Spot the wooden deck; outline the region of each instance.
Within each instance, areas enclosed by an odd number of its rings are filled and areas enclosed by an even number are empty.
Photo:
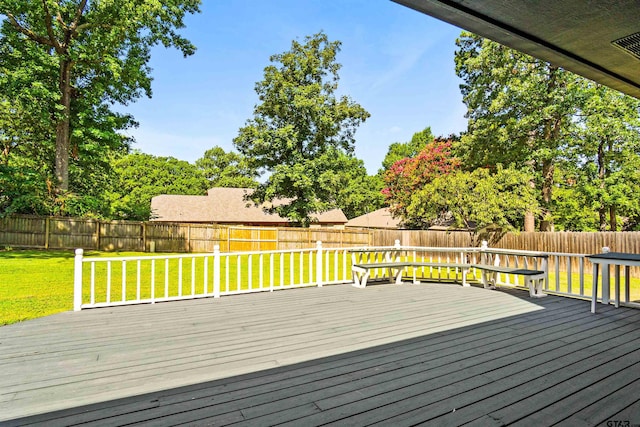
[[[610,420],[628,421],[628,425],[640,425],[640,310],[599,305],[597,314],[590,314],[589,302],[556,297],[531,299],[527,292],[430,283],[418,285],[374,285],[361,290],[345,285],[159,304],[70,312],[0,328],[0,425],[117,425],[141,423],[147,425],[241,425],[245,426],[290,425],[460,425],[598,425]]]

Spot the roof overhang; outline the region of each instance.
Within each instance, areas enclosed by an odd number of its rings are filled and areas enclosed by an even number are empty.
[[[391,0],[406,6],[561,67],[640,99],[640,0],[540,0],[536,1],[474,0]]]

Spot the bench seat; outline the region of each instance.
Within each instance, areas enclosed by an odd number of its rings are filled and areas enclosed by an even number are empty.
[[[466,275],[469,270],[473,268],[481,271],[482,284],[486,288],[495,288],[494,284],[491,283],[490,274],[495,273],[518,275],[524,276],[527,287],[528,286],[531,297],[542,297],[546,296],[542,289],[543,284],[546,277],[546,272],[542,270],[497,266],[486,264],[470,264],[452,263],[399,261],[397,262],[382,262],[353,264],[352,268],[353,278],[353,286],[361,288],[367,287],[366,286],[372,270],[379,269],[386,269],[390,282],[399,285],[402,281],[403,272],[408,268],[412,268],[413,278],[413,283],[419,283],[416,274],[416,269],[424,267],[449,268],[460,269],[462,273],[462,286],[469,286],[466,279]]]
[[[403,272],[406,267],[410,266],[411,262],[379,262],[375,263],[352,264],[352,268],[353,278],[354,279],[353,286],[361,288],[365,288],[369,278],[371,270],[378,269],[386,269],[391,283],[400,284],[401,282]]]
[[[534,270],[521,268],[497,266],[485,264],[473,264],[471,267],[482,271],[482,283],[485,288],[493,288],[496,284],[492,285],[489,276],[492,273],[498,273],[518,275],[524,276],[527,287],[528,286],[531,297],[541,297],[548,296],[541,290],[546,276],[546,272],[541,270]]]
[[[399,262],[389,262],[369,263],[353,264],[352,268],[353,276],[353,286],[362,288],[366,287],[367,282],[370,276],[371,270],[382,268],[387,270],[390,283],[401,284],[404,270],[411,267],[413,274],[413,283],[419,283],[416,274],[416,269],[424,267],[452,268],[461,269],[462,273],[462,282],[463,286],[469,286],[466,280],[466,275],[471,266],[470,264],[451,263],[398,261]]]

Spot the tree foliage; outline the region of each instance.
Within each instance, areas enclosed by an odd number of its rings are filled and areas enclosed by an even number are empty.
[[[257,180],[259,173],[243,155],[233,152],[226,152],[220,147],[216,146],[206,151],[202,158],[198,159],[195,164],[198,169],[203,173],[208,182],[209,187],[225,187],[248,188],[255,188],[258,184]]]
[[[97,1],[79,0],[45,0],[41,1],[3,0],[0,4],[2,47],[0,66],[3,82],[0,102],[8,101],[17,107],[10,112],[26,129],[29,135],[10,129],[12,141],[9,145],[3,137],[4,148],[22,146],[27,151],[32,144],[39,151],[48,153],[50,181],[56,196],[76,187],[70,186],[70,162],[87,155],[102,157],[111,150],[125,148],[129,142],[117,132],[134,124],[131,117],[114,112],[109,108],[112,103],[126,104],[145,94],[151,96],[151,70],[148,65],[151,48],[158,44],[177,47],[185,56],[194,53],[194,46],[176,32],[182,27],[185,14],[198,12],[199,0],[168,0],[161,2],[150,0]]]
[[[380,208],[384,205],[384,198],[382,194],[383,181],[378,175],[369,176],[363,161],[350,154],[346,154],[339,150],[331,150],[326,156],[332,158],[335,166],[333,170],[327,170],[320,173],[318,182],[322,193],[318,194],[331,205],[341,209],[346,217],[350,219],[371,212]]]
[[[453,228],[469,229],[474,237],[474,244],[479,244],[480,240],[489,240],[494,244],[506,231],[515,231],[521,228],[525,212],[537,210],[537,201],[533,190],[529,184],[531,176],[516,168],[504,168],[499,165],[494,173],[485,168],[478,168],[472,171],[458,170],[438,176],[411,196],[411,204],[406,208],[407,215],[412,221],[430,225],[445,224]]]
[[[151,199],[155,196],[163,194],[188,195],[204,195],[209,187],[207,180],[194,164],[171,157],[157,157],[152,155],[135,152],[114,160],[115,179],[108,195],[112,211],[111,218],[145,221],[151,219],[153,215],[151,211]]]
[[[274,206],[271,210],[295,223],[309,225],[310,214],[322,212],[334,207],[332,201],[325,198],[321,184],[322,176],[330,172],[338,173],[342,164],[334,154],[336,150],[349,155],[353,149],[356,128],[370,116],[360,105],[345,96],[337,97],[339,63],[335,60],[340,48],[340,41],[330,41],[323,32],[305,38],[303,43],[294,40],[289,51],[271,56],[271,64],[264,69],[264,79],[255,85],[260,103],[254,107],[254,115],[239,131],[234,143],[239,152],[249,158],[253,167],[268,173],[268,179],[256,188],[252,196],[253,200],[260,203],[278,198],[290,200],[287,204]]]
[[[552,195],[555,168],[562,157],[574,125],[573,119],[578,109],[579,94],[577,88],[578,77],[560,68],[494,42],[464,31],[457,41],[458,48],[455,57],[457,75],[464,81],[461,87],[464,102],[468,108],[468,130],[462,137],[457,152],[469,167],[483,167],[501,164],[513,164],[521,168],[532,169],[535,173],[533,183],[539,190],[539,199],[542,206],[542,231],[550,228]]]
[[[583,96],[576,134],[570,144],[567,157],[570,163],[577,166],[575,170],[574,179],[571,183],[580,192],[587,205],[597,212],[598,220],[597,230],[604,231],[608,228],[612,231],[618,230],[619,215],[627,219],[637,216],[640,204],[636,195],[640,190],[640,101],[601,85],[586,80],[581,82],[581,89]]]
[[[434,135],[433,135],[430,127],[426,127],[424,130],[414,133],[410,141],[402,143],[403,142],[394,142],[389,147],[386,155],[382,162],[382,167],[381,174],[383,174],[391,168],[393,164],[402,159],[415,157],[426,145],[434,140]]]
[[[432,223],[428,220],[424,221],[421,216],[412,215],[406,210],[411,203],[412,195],[440,176],[448,174],[460,167],[460,161],[452,154],[452,141],[436,139],[425,145],[423,149],[414,157],[409,157],[396,161],[384,175],[384,186],[383,193],[393,216],[402,218],[406,226],[418,228],[427,228]]]

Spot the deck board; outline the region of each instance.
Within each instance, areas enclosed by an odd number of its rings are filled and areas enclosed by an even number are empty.
[[[640,310],[603,306],[591,315],[588,301],[554,297],[532,300],[524,290],[489,290],[452,284],[425,283],[418,285],[372,285],[362,290],[345,285],[159,304],[89,310],[78,313],[66,313],[0,328],[0,369],[9,375],[0,376],[0,421],[7,425],[68,425],[72,423],[103,426],[142,423],[155,425],[202,424],[257,426],[281,424],[390,425],[457,425],[465,423],[480,425],[549,425],[560,422],[594,425],[616,417],[640,424],[640,349]]]

